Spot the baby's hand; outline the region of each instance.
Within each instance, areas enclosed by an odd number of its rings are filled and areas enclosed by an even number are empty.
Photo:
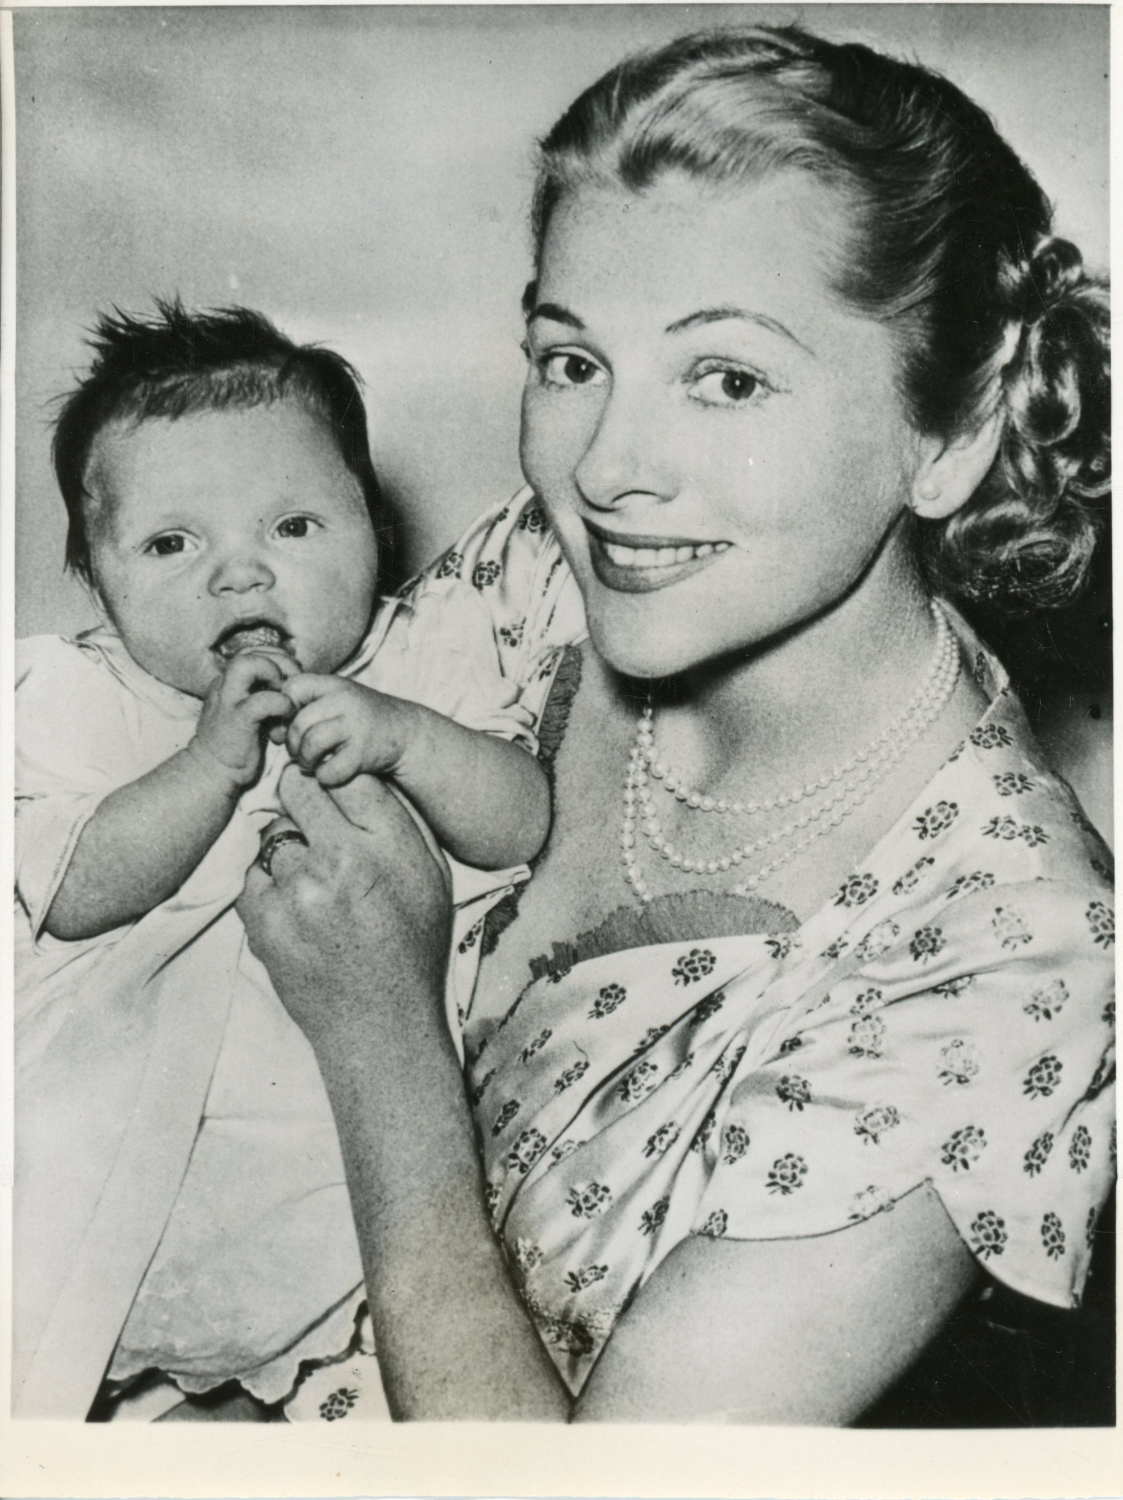
[[[297,711],[288,726],[286,742],[293,759],[325,787],[340,787],[361,772],[392,774],[397,768],[404,746],[403,700],[389,697],[347,679],[323,675],[301,674],[286,682],[284,691]]]
[[[206,696],[199,723],[190,748],[201,753],[229,778],[232,789],[239,790],[253,783],[260,773],[263,755],[263,727],[267,720],[287,720],[292,714],[292,703],[282,690],[284,682],[300,673],[298,665],[283,652],[258,649],[242,651],[232,659]]]

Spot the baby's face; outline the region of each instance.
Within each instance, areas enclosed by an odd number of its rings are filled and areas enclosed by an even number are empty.
[[[133,659],[163,683],[202,698],[241,646],[264,645],[285,650],[305,671],[327,673],[344,665],[366,634],[376,597],[378,547],[359,482],[346,467],[326,424],[293,399],[269,405],[110,425],[95,440],[85,481],[91,497],[91,556],[99,597]]]

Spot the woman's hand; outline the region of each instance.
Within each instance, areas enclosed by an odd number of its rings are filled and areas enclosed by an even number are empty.
[[[449,942],[450,904],[447,870],[426,829],[387,784],[364,775],[331,795],[293,766],[282,775],[280,793],[287,816],[269,826],[262,842],[283,829],[296,828],[307,844],[289,840],[276,846],[269,875],[259,864],[251,868],[238,907],[253,951],[265,964],[284,1005],[317,1051],[333,1042],[345,1044],[368,1017],[374,1000],[380,1011],[400,1007],[404,1017],[440,1003]]]

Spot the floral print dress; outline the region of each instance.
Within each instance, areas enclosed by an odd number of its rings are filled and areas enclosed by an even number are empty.
[[[493,889],[461,913],[450,992],[482,1154],[491,1217],[528,1310],[570,1391],[579,1392],[622,1311],[669,1253],[688,1236],[751,1240],[827,1234],[884,1211],[922,1184],[931,1183],[965,1243],[988,1272],[1020,1292],[1061,1307],[1077,1304],[1089,1261],[1091,1232],[1115,1174],[1113,912],[1108,855],[1066,786],[1046,768],[1002,671],[962,625],[965,658],[992,702],[976,728],[822,910],[794,929],[649,943],[550,966],[501,1014],[473,991],[484,915],[505,892]],[[483,520],[416,588],[473,587],[488,599],[501,669],[520,683],[524,708],[540,717],[564,647],[583,638],[580,598],[532,493]]]

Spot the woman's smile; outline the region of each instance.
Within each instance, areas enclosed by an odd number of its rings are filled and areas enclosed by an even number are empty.
[[[644,593],[664,588],[710,565],[711,561],[730,549],[729,541],[694,541],[683,538],[634,533],[626,535],[600,527],[586,518],[582,520],[589,537],[589,554],[596,577],[606,588],[627,593]]]

